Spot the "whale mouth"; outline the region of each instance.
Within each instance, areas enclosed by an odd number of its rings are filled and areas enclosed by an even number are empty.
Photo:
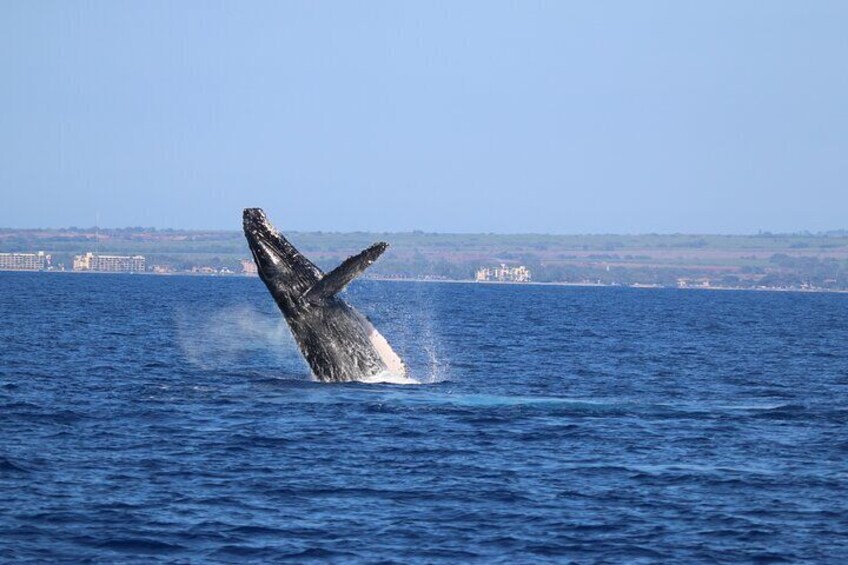
[[[243,212],[243,229],[248,242],[248,246],[261,275],[264,271],[263,267],[267,265],[269,261],[276,263],[273,259],[284,253],[280,246],[278,233],[268,220],[263,210],[258,208],[245,208]]]
[[[243,226],[245,234],[256,239],[268,240],[275,232],[268,221],[266,216],[263,210],[258,208],[245,208],[243,212]]]

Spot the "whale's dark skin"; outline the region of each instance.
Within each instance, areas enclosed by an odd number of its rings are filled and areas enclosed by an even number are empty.
[[[244,231],[261,279],[267,287],[287,321],[295,340],[317,380],[327,382],[339,382],[365,379],[389,372],[402,377],[406,371],[404,365],[382,336],[365,317],[339,297],[337,293],[378,258],[389,246],[385,243],[376,243],[361,253],[350,258],[326,275],[303,255],[269,223],[263,211],[257,208],[246,208],[243,214]]]

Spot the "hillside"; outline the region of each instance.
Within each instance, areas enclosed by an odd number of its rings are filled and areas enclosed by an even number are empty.
[[[443,234],[416,232],[386,233],[350,233],[296,232],[286,234],[297,247],[326,269],[377,240],[389,241],[391,248],[370,271],[372,276],[406,278],[471,279],[478,268],[500,264],[529,266],[535,281],[605,284],[634,284],[676,286],[778,287],[848,289],[848,231],[815,234],[701,235],[672,234],[620,235],[476,234]],[[0,252],[29,252],[42,250],[53,255],[53,265],[69,267],[73,255],[90,251],[106,254],[145,254],[149,266],[157,265],[177,272],[199,267],[241,271],[240,260],[249,259],[249,252],[240,231],[194,231],[136,228],[114,229],[0,229]]]

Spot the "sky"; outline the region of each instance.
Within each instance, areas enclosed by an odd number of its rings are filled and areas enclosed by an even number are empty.
[[[396,2],[22,1],[0,3],[0,227],[139,227],[240,230],[242,207],[263,207],[281,230],[543,233],[735,233],[821,231],[848,227],[848,1],[775,1]]]

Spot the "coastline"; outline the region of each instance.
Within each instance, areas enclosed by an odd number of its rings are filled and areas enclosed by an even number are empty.
[[[848,294],[848,290],[836,289],[814,288],[805,289],[800,288],[762,287],[686,286],[684,287],[640,284],[626,285],[583,282],[542,282],[482,281],[470,280],[394,278],[390,277],[368,277],[363,280],[373,280],[393,282],[438,283],[457,284],[527,286],[546,286],[592,288],[622,288],[648,290],[677,290],[769,292],[827,293]]]
[[[536,281],[524,282],[502,281],[480,281],[469,279],[439,279],[368,276],[361,279],[372,281],[410,283],[425,283],[460,284],[502,286],[605,288],[622,288],[648,290],[734,291],[757,292],[782,292],[812,294],[848,294],[848,289],[808,288],[756,287],[698,286],[668,286],[648,284],[634,284],[630,285],[583,282],[544,282]],[[175,277],[173,276],[220,278],[259,278],[254,274],[235,273],[151,272],[123,272],[56,270],[8,270],[0,270],[0,273],[29,273],[85,275],[101,275],[114,276],[119,275]]]

